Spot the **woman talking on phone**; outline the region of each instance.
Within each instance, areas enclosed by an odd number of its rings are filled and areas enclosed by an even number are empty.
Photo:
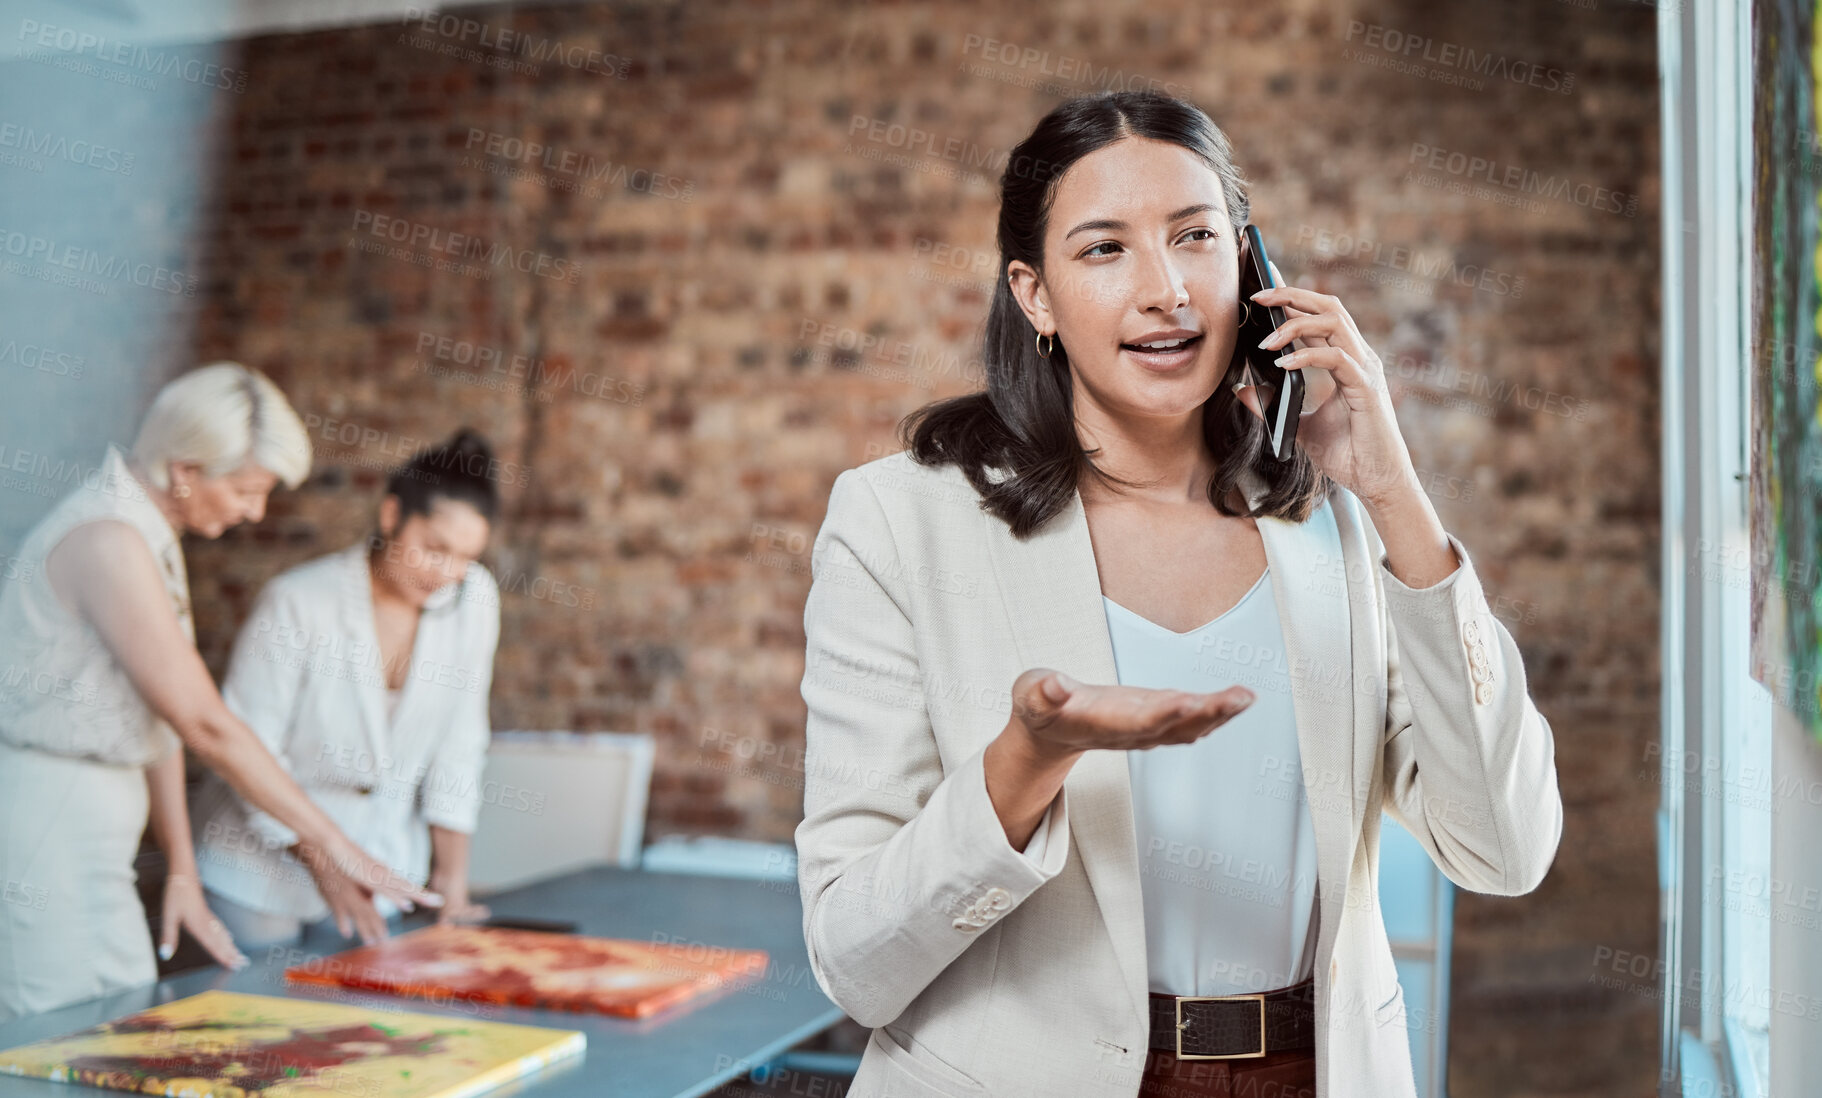
[[[833,485],[805,610],[807,735],[805,818],[796,832],[806,943],[819,985],[872,1033],[852,1095],[1268,1095],[1284,1098],[1415,1098],[1404,1005],[1376,893],[1381,812],[1405,826],[1452,882],[1477,892],[1516,896],[1536,888],[1552,863],[1563,821],[1551,730],[1530,699],[1518,647],[1490,610],[1466,547],[1440,524],[1401,438],[1379,361],[1338,299],[1290,285],[1242,295],[1249,196],[1224,134],[1195,105],[1157,94],[1114,92],[1063,102],[1010,154],[1001,183],[999,278],[986,324],[986,391],[929,404],[906,421],[909,450],[842,472]],[[1271,453],[1242,323],[1272,305],[1288,319],[1265,343],[1309,380],[1294,448],[1282,461]]]

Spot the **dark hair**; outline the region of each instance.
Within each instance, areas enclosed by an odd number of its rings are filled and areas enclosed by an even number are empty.
[[[470,505],[491,523],[498,512],[498,495],[492,450],[485,438],[470,428],[463,427],[440,445],[420,451],[389,475],[386,492],[397,497],[400,503],[399,520],[401,524],[415,514],[428,514],[437,499],[447,499]]]
[[[915,461],[925,465],[957,464],[983,498],[980,506],[1005,521],[1021,539],[1066,507],[1084,473],[1121,488],[1135,485],[1096,466],[1076,433],[1068,358],[1059,342],[1047,358],[1037,354],[1034,329],[1014,298],[1006,274],[1009,262],[1019,259],[1043,274],[1043,239],[1058,179],[1081,158],[1124,137],[1139,136],[1174,143],[1194,153],[1218,174],[1236,242],[1251,213],[1244,179],[1233,161],[1228,138],[1203,111],[1191,103],[1154,92],[1106,92],[1069,99],[1052,109],[1010,154],[1000,182],[999,272],[982,339],[986,389],[926,404],[903,419],[899,435]],[[1270,458],[1265,424],[1242,404],[1231,389],[1244,367],[1244,345],[1238,343],[1224,379],[1203,407],[1203,434],[1218,467],[1207,488],[1210,500],[1223,515],[1272,515],[1300,522],[1311,516],[1327,489],[1327,479],[1301,449],[1283,463]],[[1224,500],[1248,466],[1255,468],[1269,490],[1256,510],[1232,511]],[[990,466],[1008,471],[996,482],[985,475]]]

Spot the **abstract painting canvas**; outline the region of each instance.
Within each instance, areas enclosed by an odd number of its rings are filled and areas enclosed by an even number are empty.
[[[0,1052],[0,1072],[118,1090],[212,1098],[288,1098],[329,1093],[370,1095],[374,1098],[469,1098],[585,1050],[583,1032],[488,1022],[215,990],[184,998],[71,1034]]]
[[[433,926],[381,942],[297,965],[286,971],[286,979],[436,999],[442,998],[634,1017],[649,1016],[748,976],[764,973],[768,960],[767,952],[697,944],[655,943],[477,926]]]
[[[1822,741],[1822,522],[1822,136],[1822,27],[1817,0],[1762,0],[1754,5],[1754,200],[1751,465],[1749,501],[1752,674]]]

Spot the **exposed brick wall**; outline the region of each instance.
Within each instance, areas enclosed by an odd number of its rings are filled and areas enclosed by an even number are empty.
[[[1454,957],[1451,1089],[1456,1096],[1648,1094],[1656,1065],[1656,999],[1591,983],[1594,948],[1656,950],[1655,784],[1639,779],[1657,716],[1657,114],[1652,10],[1624,0],[1555,4],[1232,2],[973,4],[692,3],[686,6],[586,5],[460,13],[567,52],[519,73],[441,51],[462,41],[401,23],[251,40],[236,52],[253,78],[220,123],[194,330],[147,355],[155,372],[228,355],[269,369],[318,427],[319,473],[303,491],[277,495],[267,523],[188,550],[205,652],[216,669],[259,584],[286,565],[343,546],[367,529],[383,468],[464,421],[490,434],[509,470],[494,555],[508,592],[493,701],[495,727],[649,730],[660,737],[649,832],[710,831],[785,841],[802,810],[798,770],[744,761],[722,745],[798,758],[807,555],[835,474],[892,447],[895,421],[930,398],[974,387],[975,341],[992,272],[995,154],[1002,155],[1064,91],[1092,91],[1112,73],[1194,97],[1230,132],[1285,275],[1340,295],[1383,357],[1413,455],[1524,651],[1533,695],[1553,725],[1568,820],[1554,872],[1524,899],[1459,896]],[[440,273],[360,247],[379,217],[510,248],[527,269]],[[1465,48],[1541,70],[1537,85],[1489,74],[1466,88],[1433,75],[1463,74]],[[1514,209],[1507,169],[1567,179],[1576,189]],[[922,128],[930,143],[909,151],[872,121]],[[1491,162],[1474,174],[1451,170],[1450,152]],[[502,355],[499,366],[460,361],[474,346]],[[445,235],[406,247],[435,258]],[[1398,34],[1431,40],[1410,54]]]

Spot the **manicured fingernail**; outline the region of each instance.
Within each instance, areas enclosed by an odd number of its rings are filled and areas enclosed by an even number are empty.
[[[1268,292],[1269,288],[1258,291],[1251,295],[1250,294],[1251,299],[1256,300]]]
[[[174,946],[169,943],[159,945],[158,954],[161,960],[165,961],[169,961],[174,954]]]

